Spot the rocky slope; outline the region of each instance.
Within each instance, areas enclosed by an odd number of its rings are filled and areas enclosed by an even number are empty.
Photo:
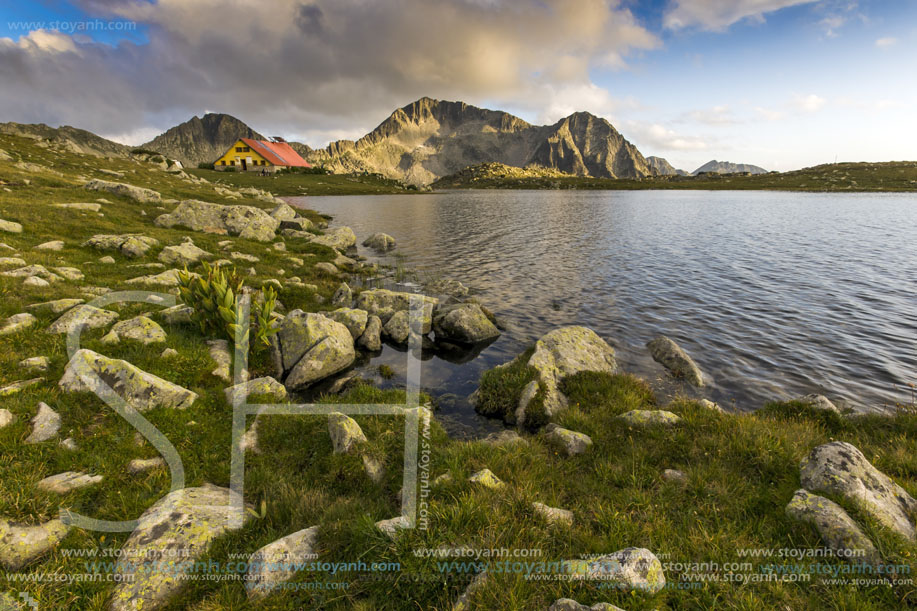
[[[68,126],[53,128],[45,124],[22,124],[11,122],[7,123],[0,123],[0,133],[28,137],[34,139],[46,140],[60,148],[75,153],[97,156],[108,156],[121,157],[126,156],[132,148],[122,144],[108,140],[88,131]]]
[[[752,174],[764,174],[768,171],[756,165],[744,164],[739,164],[730,162],[711,160],[694,171],[693,174],[696,175],[703,172],[714,173],[737,173],[748,172]]]
[[[656,174],[664,176],[671,175],[679,175],[684,176],[689,174],[686,171],[677,169],[673,166],[664,158],[656,156],[648,156],[646,159],[650,166],[655,172]]]
[[[220,156],[240,138],[264,139],[263,136],[235,117],[225,114],[209,113],[201,117],[194,116],[190,120],[171,128],[147,143],[143,144],[142,148],[153,150],[179,160],[187,167],[195,167],[202,162],[212,162]]]
[[[647,160],[606,120],[584,112],[576,113],[548,126],[534,126],[506,112],[483,109],[462,103],[423,98],[397,110],[373,131],[355,142],[347,140],[338,141],[309,155],[310,161],[336,172],[374,172],[414,184],[427,184],[472,165],[495,162],[517,167],[544,167],[575,175],[613,178],[650,176],[653,172]]]

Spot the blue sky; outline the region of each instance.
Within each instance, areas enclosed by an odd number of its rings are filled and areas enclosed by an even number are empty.
[[[179,122],[207,111],[230,112],[259,130],[320,145],[341,137],[358,137],[383,120],[395,108],[425,95],[509,110],[534,123],[552,122],[576,110],[587,110],[607,118],[646,155],[664,156],[677,167],[692,170],[713,157],[783,170],[838,160],[917,159],[917,78],[913,77],[917,48],[917,2],[856,0],[809,2],[794,0],[668,0],[651,2],[592,0],[391,0],[375,3],[378,13],[356,0],[271,0],[262,4],[237,0],[76,0],[0,3],[0,120],[73,125],[136,144]]]

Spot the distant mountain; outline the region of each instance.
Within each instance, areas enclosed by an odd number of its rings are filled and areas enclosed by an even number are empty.
[[[483,109],[460,102],[440,101],[425,97],[394,112],[373,131],[356,141],[344,140],[334,142],[308,156],[309,161],[336,172],[373,172],[414,184],[424,185],[473,165],[495,162],[517,167],[542,167],[576,175],[614,178],[651,176],[654,172],[642,154],[607,121],[585,112],[575,113],[550,126],[534,126],[506,112]]]
[[[22,124],[10,122],[11,123],[0,123],[0,133],[23,136],[48,140],[72,152],[97,156],[125,157],[132,148],[101,137],[88,131],[68,126],[53,128],[45,124]]]
[[[696,175],[702,172],[715,173],[734,173],[749,172],[752,174],[764,174],[768,171],[758,166],[747,164],[739,164],[714,160],[711,160],[694,171],[693,174]]]
[[[287,142],[301,157],[305,157],[313,152],[313,148],[303,143],[292,141]]]
[[[685,176],[689,174],[686,171],[674,168],[666,159],[655,156],[650,156],[645,158],[657,175],[667,176],[665,175],[678,175]]]
[[[180,160],[187,167],[195,167],[202,162],[211,162],[217,159],[241,137],[262,140],[266,139],[237,118],[227,114],[209,113],[199,118],[195,116],[183,123],[171,128],[147,143],[143,144],[142,148],[156,151],[168,157]]]

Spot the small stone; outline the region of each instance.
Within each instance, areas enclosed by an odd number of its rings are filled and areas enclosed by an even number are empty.
[[[534,502],[532,505],[536,515],[540,516],[551,524],[559,524],[568,526],[572,525],[574,516],[571,511],[548,506],[539,502]]]
[[[362,458],[364,469],[367,475],[374,483],[378,484],[382,482],[384,478],[385,472],[383,464],[377,459],[371,456],[364,454]]]
[[[155,457],[148,459],[134,459],[129,462],[127,468],[128,472],[132,474],[138,474],[166,464],[162,457]]]
[[[211,357],[218,366],[210,373],[228,383],[232,382],[231,370],[232,356],[229,350],[229,342],[226,340],[209,340],[207,343]]]
[[[173,358],[179,356],[179,354],[176,349],[171,348],[167,348],[160,354],[160,358]]]
[[[22,233],[23,228],[20,223],[0,219],[0,231],[4,231],[10,233]]]
[[[328,426],[335,454],[350,453],[359,444],[366,443],[367,439],[356,421],[342,413],[334,412],[328,415]]]
[[[721,413],[725,413],[723,409],[716,403],[707,399],[701,399],[697,402],[702,406],[712,411],[715,411]]]
[[[7,409],[3,408],[0,408],[0,429],[4,428],[15,422],[16,418],[14,414]]]
[[[19,381],[0,387],[0,397],[11,396],[9,395],[17,394],[27,388],[40,383],[44,381],[44,378],[38,377],[30,379]]]
[[[89,486],[102,481],[103,476],[93,476],[78,472],[69,471],[48,477],[38,482],[37,487],[42,490],[59,494],[65,494],[71,491]]]
[[[99,259],[99,263],[106,264],[114,264],[116,263],[115,259],[111,256],[104,256]]]
[[[574,456],[583,453],[589,449],[593,443],[590,437],[586,434],[566,429],[552,423],[545,426],[545,439],[549,444],[562,452],[567,456]]]
[[[50,366],[50,358],[43,356],[39,356],[37,357],[30,357],[19,362],[19,367],[29,369],[33,369],[41,371],[46,371]]]
[[[60,446],[70,451],[74,451],[78,449],[78,447],[75,441],[72,437],[69,437],[59,442]]]
[[[803,403],[812,408],[819,410],[828,411],[836,413],[840,413],[840,411],[835,404],[823,395],[817,394],[808,394],[797,399],[797,401]]]
[[[398,532],[409,527],[408,519],[403,516],[399,516],[397,517],[380,521],[375,524],[376,527],[388,536],[393,539],[397,536]]]
[[[36,416],[31,420],[32,428],[32,432],[25,441],[26,444],[32,444],[44,442],[56,436],[59,432],[61,425],[61,419],[60,415],[43,402],[39,402]]]
[[[16,314],[6,319],[0,329],[0,336],[9,335],[30,327],[38,320],[32,314],[26,313],[19,313],[21,314]]]
[[[234,397],[238,394],[238,400],[245,402],[249,396],[255,397],[260,396],[268,396],[281,401],[287,399],[287,393],[286,388],[275,379],[268,376],[254,379],[223,389],[228,403],[234,404]]]
[[[255,263],[261,260],[256,256],[234,251],[230,253],[230,257],[235,260],[239,260],[248,262]]]
[[[519,443],[526,443],[526,440],[515,431],[507,429],[499,432],[490,434],[482,440],[484,443],[495,446],[504,446]]]
[[[489,469],[486,468],[473,474],[469,479],[470,482],[478,484],[491,489],[498,489],[504,487],[505,483],[495,476]]]
[[[23,286],[36,287],[46,287],[50,285],[48,281],[41,278],[37,276],[32,276],[27,278],[23,282]]]
[[[679,470],[671,469],[665,469],[662,474],[662,479],[667,482],[678,483],[683,483],[688,479],[685,473]]]
[[[40,250],[60,251],[64,248],[65,244],[62,240],[56,240],[43,243],[36,246],[35,245],[35,249]]]
[[[663,410],[632,410],[617,417],[630,426],[642,427],[649,426],[671,426],[680,422],[681,418],[672,412]]]

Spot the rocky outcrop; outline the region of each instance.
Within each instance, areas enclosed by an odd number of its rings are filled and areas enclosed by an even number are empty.
[[[874,545],[842,507],[826,498],[815,495],[804,489],[796,491],[786,508],[786,513],[790,518],[814,525],[826,547],[834,551],[839,558],[845,558],[861,563],[876,564],[881,562],[881,557]]]
[[[677,169],[669,163],[666,159],[655,156],[647,156],[646,161],[655,174],[661,176],[672,176],[676,175],[681,176],[686,176],[688,173],[683,170]]]
[[[392,291],[387,289],[370,289],[361,292],[354,301],[354,308],[365,310],[370,314],[378,316],[384,325],[397,311],[409,311],[412,297],[417,300],[422,311],[423,325],[423,333],[429,333],[432,328],[433,309],[440,301],[435,298],[412,293]]]
[[[264,140],[264,136],[256,132],[240,120],[230,115],[219,113],[208,113],[199,118],[195,116],[185,122],[173,127],[141,147],[145,149],[159,152],[166,156],[179,160],[187,167],[195,168],[200,163],[212,163],[225,153],[234,144],[241,138]]]
[[[177,490],[166,495],[141,515],[137,526],[122,547],[123,557],[140,559],[144,562],[117,562],[118,582],[108,606],[111,611],[151,611],[164,607],[189,582],[182,578],[183,567],[204,555],[215,539],[230,531],[230,513],[239,501],[233,502],[233,493],[228,489],[206,484],[204,486]],[[146,562],[161,563],[150,570],[141,569]],[[250,518],[249,511],[243,511],[242,521]],[[174,554],[175,550],[181,550],[181,556]]]
[[[801,484],[808,490],[844,498],[888,528],[910,540],[917,538],[913,517],[917,514],[917,502],[901,487],[872,465],[860,451],[850,443],[835,441],[815,448],[802,462],[800,468]]]
[[[269,544],[256,551],[249,559],[248,579],[244,582],[249,599],[258,599],[268,595],[280,584],[292,578],[297,571],[296,567],[318,556],[315,550],[319,531],[317,525],[288,535]]]
[[[653,359],[666,367],[674,377],[680,378],[695,386],[704,386],[704,376],[700,369],[690,356],[677,344],[667,336],[660,336],[646,344]]]
[[[289,390],[298,390],[306,387],[313,383],[339,372],[351,365],[356,358],[353,337],[347,327],[320,314],[304,312],[300,310],[294,310],[287,315],[281,323],[276,334],[271,339],[271,351],[278,374]]]
[[[161,215],[153,221],[157,226],[169,228],[177,226],[184,227],[197,231],[235,235],[244,238],[260,241],[270,241],[274,239],[276,230],[280,227],[280,222],[259,208],[241,205],[223,205],[195,200],[184,200],[170,213]]]
[[[130,258],[137,258],[143,256],[149,249],[158,245],[160,243],[156,239],[139,234],[123,234],[119,235],[101,234],[93,236],[82,244],[83,247],[88,247],[106,251],[118,251],[123,255]]]
[[[500,332],[478,304],[471,303],[464,303],[437,308],[433,320],[433,326],[437,339],[444,339],[465,344],[474,344],[493,340],[499,336]]]
[[[109,387],[137,411],[144,411],[157,407],[184,409],[191,405],[199,396],[195,393],[142,370],[125,361],[106,357],[87,349],[81,349],[75,353],[68,363],[59,384],[62,390],[73,392],[93,392],[101,397]]]
[[[156,203],[162,200],[160,193],[153,190],[123,183],[112,182],[98,179],[93,179],[84,185],[84,189],[107,192],[114,195],[127,197],[141,203]]]

